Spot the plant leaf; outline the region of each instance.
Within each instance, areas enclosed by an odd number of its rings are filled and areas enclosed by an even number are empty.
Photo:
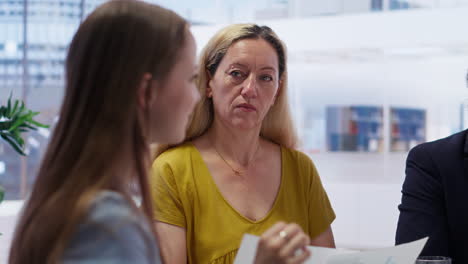
[[[19,100],[15,100],[15,102],[14,106],[12,110],[13,113],[17,110],[19,102]]]
[[[34,113],[31,113],[27,114],[18,118],[18,119],[14,121],[13,125],[10,127],[9,131],[11,131],[15,129],[27,120],[32,118],[30,117],[32,117]]]
[[[25,156],[26,156],[26,155],[22,149],[22,147],[15,142],[15,141],[11,139],[7,136],[1,135],[2,138],[13,147],[15,151],[19,153],[20,155]]]
[[[2,127],[0,131],[0,136],[12,146],[18,153],[22,155],[26,155],[24,151],[25,141],[22,137],[22,133],[25,133],[32,130],[36,130],[40,127],[45,128],[49,128],[49,125],[43,124],[33,119],[36,116],[40,114],[40,112],[35,112],[26,108],[24,101],[20,100],[12,100],[12,94],[11,92],[6,106],[0,106],[0,118],[6,118],[7,120],[1,123]]]
[[[38,127],[47,128],[51,127],[48,125],[43,124],[39,122],[32,120],[31,119],[30,123]]]
[[[11,92],[7,102],[7,109],[10,110],[11,108],[11,104],[12,94]]]

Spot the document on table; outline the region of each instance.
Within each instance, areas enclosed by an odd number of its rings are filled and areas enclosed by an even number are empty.
[[[358,252],[354,251],[339,249],[333,249],[309,246],[308,247],[312,254],[305,264],[414,264],[416,260],[423,248],[428,238],[424,238],[413,242],[392,247]],[[243,238],[242,242],[237,254],[234,264],[250,264],[254,262],[257,245],[259,237],[252,235],[246,234]]]

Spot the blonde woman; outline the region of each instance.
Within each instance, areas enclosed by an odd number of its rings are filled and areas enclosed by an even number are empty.
[[[156,229],[161,241],[162,260],[171,264],[194,263],[232,263],[244,233],[261,235],[255,263],[302,263],[311,254],[304,248],[308,245],[334,247],[333,233],[330,226],[335,216],[312,161],[305,155],[295,149],[297,140],[288,108],[286,53],[284,45],[270,28],[249,24],[242,24],[225,27],[211,39],[201,54],[198,88],[202,96],[190,123],[185,143],[168,149],[158,156],[153,165],[152,181],[155,204]]]

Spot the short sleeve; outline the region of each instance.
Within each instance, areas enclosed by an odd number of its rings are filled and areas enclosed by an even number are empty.
[[[153,163],[151,179],[151,189],[153,200],[154,212],[155,220],[184,228],[186,228],[186,220],[180,195],[180,191],[175,180],[173,171],[168,163],[163,159],[159,158]]]
[[[322,184],[318,173],[314,165],[311,160],[307,158],[310,165],[311,181],[310,179],[309,193],[310,197],[309,204],[309,219],[311,219],[309,229],[311,239],[319,235],[328,229],[336,217],[336,216],[330,202],[327,194]]]

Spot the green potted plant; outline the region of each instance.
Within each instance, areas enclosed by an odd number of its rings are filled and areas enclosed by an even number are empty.
[[[27,108],[22,100],[16,100],[12,101],[12,97],[11,93],[6,105],[0,105],[0,138],[9,144],[19,155],[26,156],[25,147],[25,142],[22,136],[23,133],[33,130],[37,130],[39,127],[46,128],[50,127],[32,119],[39,114],[39,112],[35,112]],[[4,188],[0,184],[0,203],[2,202],[5,192]]]

